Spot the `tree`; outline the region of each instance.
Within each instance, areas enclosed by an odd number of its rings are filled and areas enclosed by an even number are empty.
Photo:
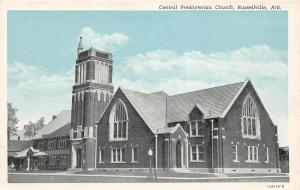
[[[45,125],[45,120],[43,116],[42,118],[41,118],[37,121],[34,123],[31,121],[30,121],[25,125],[24,126],[24,136],[27,137],[32,138],[36,135],[37,131],[38,131],[44,127]]]
[[[45,121],[44,117],[40,118],[35,124],[35,131],[37,131],[44,127],[45,125]]]
[[[35,127],[35,123],[31,122],[33,121],[30,121],[25,125],[24,126],[24,136],[26,137],[33,138],[35,134],[33,133],[35,133],[34,130]]]
[[[17,124],[19,121],[16,115],[17,109],[18,108],[13,107],[12,103],[9,103],[8,101],[7,106],[8,111],[7,109],[8,116],[7,121],[7,130],[8,140],[10,140],[10,137],[13,136],[17,135],[17,128],[18,130]]]

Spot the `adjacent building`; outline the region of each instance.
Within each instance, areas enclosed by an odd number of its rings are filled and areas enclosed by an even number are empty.
[[[10,169],[14,169],[18,170],[22,169],[24,164],[25,164],[23,159],[16,158],[15,156],[20,152],[32,146],[33,145],[32,141],[16,140],[10,140],[9,139],[7,148],[8,150],[8,165]]]
[[[279,152],[280,164],[281,172],[285,173],[289,173],[289,147],[285,146],[287,147],[279,147]]]
[[[70,155],[70,136],[69,136],[71,116],[71,110],[64,110],[57,115],[53,116],[53,119],[34,136],[33,143],[33,148],[38,150],[46,154],[40,155],[35,159],[38,170],[64,170],[68,169],[69,165],[70,158],[69,153]]]
[[[69,135],[71,118],[71,110],[64,110],[56,116],[53,116],[53,120],[52,120],[45,126],[40,130],[37,133],[32,140],[26,141],[9,141],[8,148],[9,164],[10,166],[12,161],[14,164],[14,168],[18,170],[66,170],[69,168],[70,156],[70,139]]]

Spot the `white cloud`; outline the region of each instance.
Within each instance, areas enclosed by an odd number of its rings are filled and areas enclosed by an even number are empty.
[[[80,36],[84,37],[83,38],[83,45],[90,47],[90,46],[103,50],[111,50],[116,47],[124,45],[128,40],[128,36],[122,33],[104,34],[102,34],[98,33],[91,28],[89,27],[83,27],[80,32]]]
[[[27,65],[21,62],[15,62],[11,65],[9,65],[8,72],[8,77],[9,79],[13,79],[20,80],[28,78],[33,76],[34,73],[38,73],[38,68],[36,66],[32,65]]]
[[[32,65],[18,62],[8,66],[8,77],[9,81],[8,90],[8,101],[12,102],[14,106],[18,108],[17,115],[20,121],[18,125],[21,129],[29,120],[34,121],[38,119],[43,116],[47,119],[51,118],[51,114],[57,114],[63,109],[70,109],[71,102],[71,98],[72,86],[74,82],[74,74],[73,69],[67,72],[54,74],[50,74],[42,68]]]
[[[281,60],[284,58],[285,54],[282,52],[277,51],[266,45],[251,45],[253,46],[239,48],[239,49],[231,51],[219,52],[211,54],[209,56],[215,59],[219,59],[235,61],[244,61],[253,62],[257,61],[262,62],[268,62]]]
[[[255,76],[266,77],[273,77],[286,75],[287,71],[287,65],[282,60],[281,52],[277,52],[264,45],[262,46],[257,46],[246,48],[245,47],[240,49],[228,52],[219,52],[212,54],[205,54],[199,51],[192,51],[181,54],[177,54],[176,52],[159,50],[136,55],[136,56],[128,58],[125,62],[127,68],[127,72],[136,74],[141,76],[150,72],[163,73],[170,71],[178,76],[190,75],[191,78],[208,77],[209,79],[218,78],[222,76],[230,77],[230,78],[250,75],[255,73]]]
[[[119,85],[123,87],[146,92],[151,92],[160,90],[164,90],[169,94],[175,94],[226,84],[244,81],[246,78],[250,78],[253,84],[275,124],[278,124],[280,133],[279,138],[282,144],[287,144],[287,94],[288,66],[285,59],[285,53],[277,51],[266,45],[254,45],[249,47],[244,47],[230,51],[218,52],[207,54],[200,51],[192,51],[181,53],[177,53],[173,51],[159,50],[141,53],[126,59],[120,67],[115,69],[114,80],[115,86]]]

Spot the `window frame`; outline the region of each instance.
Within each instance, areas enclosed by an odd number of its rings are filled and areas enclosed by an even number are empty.
[[[237,144],[232,146],[234,148],[233,155],[233,162],[240,162],[238,158],[238,145]]]
[[[57,147],[56,142],[57,144],[56,140],[48,140],[47,145],[47,149],[50,150],[56,149]]]
[[[267,147],[265,147],[265,163],[269,163],[269,148]]]
[[[138,163],[138,147],[132,147],[131,152],[131,159],[132,157],[131,162],[132,163]]]
[[[256,102],[254,101],[253,97],[249,94],[245,97],[242,108],[241,121],[241,128],[242,138],[257,139],[261,139],[260,132],[260,128],[259,111],[257,108]]]
[[[101,149],[99,146],[98,152],[99,150],[98,155],[98,163],[106,163],[103,161],[104,159],[104,149]],[[103,159],[102,158],[103,156]]]
[[[65,155],[61,155],[60,158],[60,165],[67,165],[68,163],[68,162],[67,159],[68,161],[68,156]]]
[[[114,103],[114,104],[111,110],[109,118],[109,141],[126,141],[128,140],[128,136],[129,120],[127,108],[123,102],[119,99]],[[116,112],[121,110],[121,114],[123,117],[123,119],[119,120],[115,119],[117,118],[116,114],[120,114]],[[120,106],[119,109],[120,110],[117,110],[118,106]],[[123,136],[124,134],[124,138]]]
[[[202,123],[202,124],[204,123],[203,120],[192,120],[188,122],[189,126],[189,130],[190,128],[189,135],[191,137],[204,137],[205,130],[205,126],[201,125],[200,126],[197,124]],[[194,127],[195,125],[195,130],[196,134],[194,136],[193,131],[193,123],[195,124]],[[200,129],[202,128],[202,134],[199,134],[200,130],[201,131]]]
[[[204,157],[204,145],[203,143],[201,144],[196,144],[190,145],[190,162],[205,162]],[[199,154],[202,154],[203,159],[201,159],[199,158]],[[202,147],[202,152],[199,152],[199,147]],[[193,159],[193,154],[196,154],[196,159]],[[196,152],[193,151],[193,147],[197,148],[196,149]]]
[[[261,162],[259,160],[258,150],[258,146],[247,146],[247,160],[245,162],[257,163]]]
[[[85,131],[84,130],[82,126],[83,125],[79,125],[78,127],[77,125],[77,132],[76,130],[77,134],[77,139],[81,139],[84,138],[84,134],[81,133]]]
[[[67,144],[67,140],[65,139],[60,139],[62,140],[58,140],[58,148],[59,148],[61,149],[66,148]]]
[[[126,163],[125,160],[125,148],[123,147],[119,148],[111,148],[111,163]],[[115,156],[114,154],[115,152]]]

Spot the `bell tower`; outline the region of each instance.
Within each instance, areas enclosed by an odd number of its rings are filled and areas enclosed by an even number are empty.
[[[72,90],[72,102],[71,125],[70,133],[71,145],[71,163],[70,167],[72,168],[95,169],[95,164],[96,130],[95,123],[99,118],[112,97],[114,89],[112,83],[112,54],[92,48],[85,50],[83,48],[82,41],[82,37],[80,37],[77,52],[77,58],[75,68],[75,83]]]

